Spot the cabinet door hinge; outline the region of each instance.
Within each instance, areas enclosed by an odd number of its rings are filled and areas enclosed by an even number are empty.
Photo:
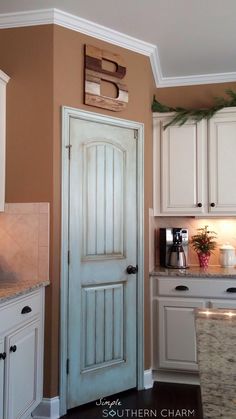
[[[137,140],[138,140],[138,131],[136,128],[134,131],[134,139]]]
[[[69,249],[67,253],[68,265],[70,264],[70,253]]]
[[[69,358],[67,358],[66,365],[66,373],[68,376],[69,372]]]
[[[70,161],[71,155],[71,149],[72,145],[68,144],[70,145],[67,145],[66,147],[68,150],[68,157]]]

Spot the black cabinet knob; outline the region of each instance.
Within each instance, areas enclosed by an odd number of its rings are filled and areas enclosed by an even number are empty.
[[[10,352],[16,352],[17,348],[17,347],[18,346],[14,345],[10,347]]]
[[[202,207],[202,203],[198,203],[197,205],[200,209]]]
[[[236,287],[231,287],[227,289],[226,292],[231,293],[236,293]]]
[[[188,291],[189,289],[187,286],[183,285],[179,285],[175,287],[175,290],[180,291]]]
[[[136,274],[138,271],[138,266],[134,267],[136,266],[129,265],[126,270],[128,274]]]
[[[215,207],[216,205],[214,202],[210,204],[211,207]]]
[[[31,312],[32,310],[33,309],[29,306],[27,306],[23,307],[23,309],[21,310],[21,314],[26,314]]]
[[[5,360],[6,356],[6,352],[2,352],[4,353],[0,353],[0,360],[3,359],[1,360]]]

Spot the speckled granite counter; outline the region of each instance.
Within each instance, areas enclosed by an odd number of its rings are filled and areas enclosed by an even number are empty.
[[[172,277],[186,277],[209,278],[227,278],[236,279],[236,268],[223,268],[219,266],[211,266],[206,270],[202,268],[196,266],[192,266],[187,269],[170,269],[158,266],[154,270],[150,272],[150,276],[157,276],[161,277],[165,276]]]
[[[236,370],[236,354],[235,350],[236,328],[236,310],[226,310],[208,309],[206,310],[199,309],[195,310],[196,330],[198,359],[204,419],[214,419],[219,418],[236,419],[236,400],[235,396],[236,390],[236,384],[235,380]]]
[[[4,277],[3,279],[0,274],[0,303],[2,303],[13,298],[26,294],[42,286],[46,286],[50,284],[50,282],[46,280],[38,280],[40,279],[34,280],[35,279],[29,280],[25,280],[19,279],[13,276],[8,278]]]

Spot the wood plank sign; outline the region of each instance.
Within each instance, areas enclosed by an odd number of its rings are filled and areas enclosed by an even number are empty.
[[[128,90],[126,85],[122,81],[126,74],[126,68],[120,55],[112,53],[90,45],[85,45],[85,104],[115,111],[121,111],[127,106],[128,100]],[[117,97],[112,97],[101,95],[101,86],[102,82],[111,83],[117,89]],[[104,62],[112,63],[114,70],[104,68]]]

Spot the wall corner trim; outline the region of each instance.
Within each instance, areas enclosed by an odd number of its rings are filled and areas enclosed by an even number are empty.
[[[52,398],[44,398],[37,408],[33,411],[32,416],[33,419],[56,419],[60,418],[59,407],[60,405],[59,396]]]
[[[144,371],[144,390],[149,389],[153,387],[154,380],[153,379],[152,369],[149,369]]]

